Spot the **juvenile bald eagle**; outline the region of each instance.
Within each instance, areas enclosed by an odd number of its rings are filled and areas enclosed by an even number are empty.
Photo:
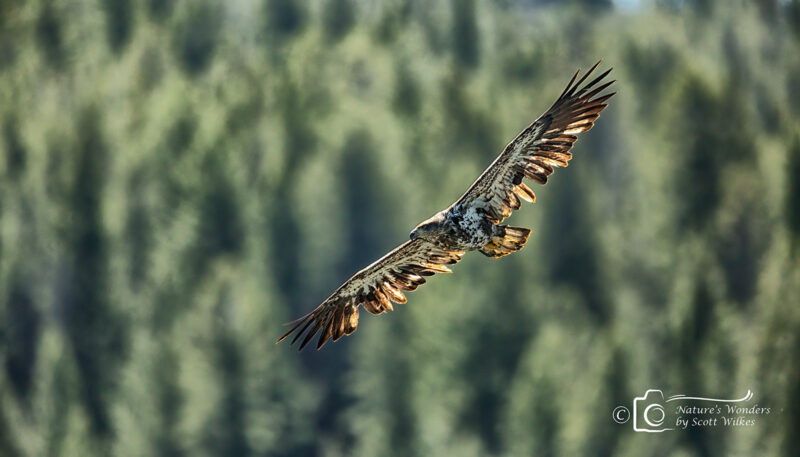
[[[462,196],[449,207],[416,226],[410,234],[410,239],[351,277],[310,313],[292,323],[293,327],[279,339],[278,344],[296,331],[292,344],[305,334],[300,346],[301,350],[318,332],[317,350],[331,339],[335,341],[354,332],[358,324],[359,306],[376,315],[393,309],[392,303],[406,303],[403,291],[412,291],[426,282],[424,276],[451,272],[447,265],[458,263],[466,251],[477,250],[489,257],[498,258],[522,249],[530,233],[529,229],[502,225],[503,220],[520,207],[520,199],[535,202],[534,192],[522,181],[524,177],[544,185],[555,167],[566,167],[571,157],[570,148],[577,139],[575,134],[590,130],[613,93],[601,95],[602,91],[615,81],[603,82],[610,69],[584,85],[587,78],[598,66],[599,62],[577,81],[578,70],[552,106],[505,147],[503,151]]]

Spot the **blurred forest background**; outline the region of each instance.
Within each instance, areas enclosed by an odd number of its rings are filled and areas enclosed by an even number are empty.
[[[796,456],[800,448],[800,74],[800,0],[718,0],[453,0],[187,1],[155,0],[0,0],[0,452],[2,456],[647,456]],[[539,201],[514,213],[512,225],[534,227],[533,236],[521,253],[496,261],[468,254],[451,275],[437,276],[387,316],[363,314],[358,332],[315,353],[275,344],[286,322],[310,310],[351,274],[403,241],[415,224],[454,201],[515,135],[552,103],[574,71],[601,59],[614,69],[618,93],[593,130],[574,147],[575,161],[536,189]],[[752,389],[757,403],[774,409],[754,427],[697,429],[645,435],[610,420],[613,407],[627,404],[650,387],[671,393],[737,398]]]

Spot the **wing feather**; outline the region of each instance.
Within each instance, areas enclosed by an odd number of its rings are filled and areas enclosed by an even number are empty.
[[[585,84],[586,79],[599,66],[600,61],[579,79],[580,71],[576,72],[559,97],[549,109],[508,144],[503,151],[453,206],[481,208],[486,216],[494,223],[499,223],[520,206],[519,197],[527,201],[536,201],[533,191],[522,182],[523,176],[544,185],[556,167],[566,167],[572,156],[570,149],[578,138],[574,135],[591,129],[602,110],[606,108],[606,101],[615,94],[598,95],[615,81],[610,81],[597,85],[610,73],[611,68]]]
[[[417,238],[406,242],[354,275],[343,284],[329,297],[310,313],[297,320],[290,323],[293,327],[277,340],[278,344],[294,333],[292,344],[304,335],[299,349],[303,349],[318,332],[317,349],[321,348],[329,339],[336,341],[342,336],[351,334],[358,326],[358,307],[362,306],[371,314],[380,314],[388,310],[393,310],[393,303],[406,303],[406,298],[403,292],[413,291],[426,282],[425,276],[430,276],[436,273],[447,273],[451,271],[443,265],[453,264],[459,261],[464,253],[447,251],[421,238]]]

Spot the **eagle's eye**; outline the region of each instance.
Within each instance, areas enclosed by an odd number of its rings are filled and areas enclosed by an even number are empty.
[[[416,228],[415,230],[411,231],[409,236],[412,241],[415,237],[417,232]]]

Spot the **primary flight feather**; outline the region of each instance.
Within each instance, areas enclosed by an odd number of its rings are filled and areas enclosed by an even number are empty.
[[[516,137],[458,200],[449,207],[416,226],[410,234],[410,239],[351,277],[310,313],[291,323],[293,327],[279,339],[278,344],[295,332],[292,343],[302,338],[300,348],[305,347],[318,333],[317,350],[327,342],[355,332],[358,324],[359,306],[376,315],[393,309],[392,303],[406,303],[403,291],[412,291],[426,282],[425,277],[438,273],[451,273],[447,265],[457,263],[467,251],[477,250],[489,257],[498,258],[521,249],[529,237],[530,229],[502,225],[503,220],[520,207],[520,199],[535,202],[534,192],[523,182],[524,177],[544,185],[555,167],[566,167],[571,157],[570,148],[577,139],[576,134],[589,130],[614,93],[600,94],[615,81],[603,82],[610,69],[588,82],[588,76],[599,66],[599,61],[577,81],[580,71],[576,72],[562,93],[550,108]]]

